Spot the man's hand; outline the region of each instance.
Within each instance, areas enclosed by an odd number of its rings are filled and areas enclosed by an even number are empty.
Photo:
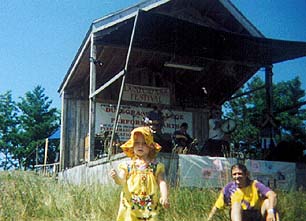
[[[268,211],[267,214],[266,221],[276,221],[275,215],[274,211],[270,211],[272,212]]]

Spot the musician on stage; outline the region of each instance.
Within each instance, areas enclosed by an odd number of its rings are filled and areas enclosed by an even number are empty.
[[[177,153],[187,153],[188,149],[190,145],[193,141],[193,140],[189,134],[187,132],[188,128],[188,124],[185,122],[181,124],[180,129],[174,132],[173,136],[173,140],[174,146],[173,151]]]
[[[155,133],[159,133],[160,134],[162,133],[162,129],[164,125],[164,116],[161,110],[158,106],[153,106],[153,110],[149,112],[147,117],[151,122],[151,127]]]
[[[223,122],[221,118],[222,113],[221,112],[221,111],[217,109],[213,109],[211,112],[211,117],[209,120],[209,139],[218,140],[222,140],[224,136],[224,133],[221,128]]]
[[[223,123],[223,121],[221,118],[222,113],[220,109],[221,108],[213,108],[211,112],[211,116],[209,120],[209,138],[207,142],[207,147],[206,154],[210,156],[220,157],[224,156],[223,152],[225,148],[226,148],[230,145],[228,143],[225,139],[225,134],[222,130],[221,127]]]

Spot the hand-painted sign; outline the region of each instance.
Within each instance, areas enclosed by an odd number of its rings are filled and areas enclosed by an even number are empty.
[[[170,90],[167,88],[154,87],[144,86],[139,85],[125,84],[123,93],[122,100],[129,101],[144,103],[162,104],[166,104],[166,105],[170,104]]]
[[[132,106],[122,105],[119,112],[120,113],[116,132],[120,138],[121,141],[125,141],[130,137],[130,133],[133,128],[145,125],[144,124],[144,119],[152,109],[150,108],[145,108],[141,106]],[[96,108],[96,126],[95,131],[97,135],[106,131],[112,131],[113,126],[115,119],[116,110],[116,106],[105,104],[97,103]],[[186,122],[190,125],[192,125],[192,112],[175,111],[171,111],[173,116],[167,118],[170,113],[165,113],[170,111],[163,110],[166,117],[162,131],[164,133],[172,134],[176,129],[177,131],[182,122]],[[192,127],[190,126],[187,133],[192,134]]]

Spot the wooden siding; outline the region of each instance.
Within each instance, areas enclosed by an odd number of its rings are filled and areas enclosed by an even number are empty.
[[[62,162],[63,168],[69,168],[80,164],[84,162],[85,148],[85,138],[88,132],[88,125],[89,127],[88,120],[88,100],[84,100],[67,98],[68,99],[64,99],[64,118],[63,118],[65,122],[62,122],[65,126],[63,141],[62,154]]]
[[[199,143],[199,146],[202,147],[207,139],[208,139],[208,132],[209,128],[208,123],[209,112],[205,110],[198,110],[194,112],[193,113],[193,133],[194,138],[197,138]]]

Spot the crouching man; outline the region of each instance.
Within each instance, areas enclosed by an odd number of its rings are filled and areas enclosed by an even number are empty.
[[[279,221],[279,216],[275,209],[277,201],[276,193],[266,186],[260,182],[256,180],[251,180],[249,177],[249,173],[246,167],[242,164],[236,164],[231,167],[231,173],[233,181],[228,183],[222,190],[210,213],[208,217],[208,221],[212,219],[217,210],[222,208],[225,206],[230,206],[230,213],[231,221]]]

